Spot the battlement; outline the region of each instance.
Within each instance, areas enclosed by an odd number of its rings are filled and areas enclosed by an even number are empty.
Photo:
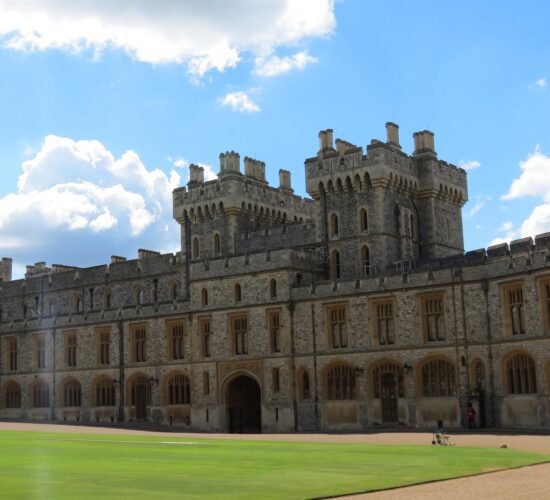
[[[0,282],[5,281],[3,282],[10,281],[11,281],[12,277],[12,259],[3,257],[0,261]]]

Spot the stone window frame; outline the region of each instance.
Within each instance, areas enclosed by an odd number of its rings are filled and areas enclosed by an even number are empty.
[[[270,299],[276,299],[278,296],[278,284],[276,279],[272,278],[269,283],[270,297]]]
[[[278,367],[272,367],[272,374],[271,378],[272,382],[272,392],[275,393],[279,393],[281,389],[280,370]]]
[[[249,331],[250,327],[249,314],[246,312],[231,314],[228,317],[228,324],[230,347],[229,352],[234,356],[240,356],[249,354]],[[244,321],[244,330],[242,327],[241,321]]]
[[[503,388],[506,395],[520,395],[537,394],[538,383],[537,376],[537,369],[534,357],[528,352],[524,350],[513,350],[504,356],[502,360],[502,366]]]
[[[422,361],[417,372],[418,374],[417,385],[422,398],[440,398],[457,397],[459,380],[458,379],[458,372],[456,364],[445,356],[435,356]]]
[[[70,407],[80,407],[82,400],[82,391],[80,382],[74,377],[70,377],[63,380],[62,385],[62,390],[60,396],[60,406],[65,408]]]
[[[357,215],[358,219],[358,229],[360,233],[368,233],[369,229],[369,225],[368,208],[365,206],[361,206],[358,210]]]
[[[302,367],[298,372],[298,376],[297,385],[299,389],[299,399],[303,401],[307,401],[311,399],[312,391],[311,382],[308,369],[306,367]]]
[[[188,405],[192,404],[192,392],[191,379],[187,374],[180,371],[176,371],[167,375],[165,379],[165,392],[164,401],[166,405],[173,406]]]
[[[522,278],[521,280],[508,281],[499,285],[500,291],[500,298],[502,325],[502,330],[504,335],[510,337],[522,336],[526,334],[525,307],[525,283]],[[518,300],[513,303],[512,300]]]
[[[21,387],[17,381],[13,380],[8,380],[4,385],[2,390],[3,394],[3,403],[2,407],[8,409],[16,409],[21,408],[21,402],[22,398]]]
[[[236,304],[238,304],[242,302],[242,287],[240,283],[235,283],[234,288],[234,300]]]
[[[185,321],[182,319],[171,319],[165,321],[165,326],[167,334],[168,352],[168,361],[180,361],[185,359]]]
[[[194,260],[199,260],[200,258],[200,241],[198,236],[193,236],[191,240],[191,259]]]
[[[206,396],[210,395],[210,375],[209,371],[205,370],[202,374],[202,379],[203,395]]]
[[[95,329],[96,349],[96,358],[98,366],[110,366],[112,362],[111,349],[112,342],[111,333],[111,327],[100,327]]]
[[[5,361],[6,371],[11,372],[16,372],[18,368],[18,349],[19,345],[17,336],[8,336],[4,338],[5,350]],[[15,349],[12,348],[15,346]]]
[[[94,407],[114,407],[116,404],[115,383],[114,379],[106,375],[98,375],[92,382],[92,402]]]
[[[62,333],[63,337],[64,353],[64,364],[66,368],[73,368],[77,367],[77,355],[78,337],[76,329],[72,329],[68,330],[64,330]]]
[[[369,245],[366,243],[360,245],[359,252],[359,258],[361,273],[361,277],[365,278],[369,277],[372,273],[371,274],[372,263],[371,265],[370,249]]]
[[[34,361],[33,366],[38,370],[45,370],[47,366],[47,338],[45,333],[40,333],[33,335],[33,355]]]
[[[406,398],[405,379],[403,366],[394,360],[389,358],[385,358],[378,361],[370,367],[369,372],[372,390],[372,399],[381,399],[382,393],[382,379],[385,374],[390,373],[395,376],[396,392],[396,398]]]
[[[129,325],[130,332],[131,346],[131,359],[133,363],[145,363],[147,360],[147,327],[146,323],[136,323]]]
[[[281,348],[281,308],[276,308],[274,309],[268,309],[266,312],[266,319],[268,335],[269,347],[270,353],[280,353],[282,349]]]
[[[329,234],[331,239],[336,239],[340,237],[341,230],[340,225],[340,218],[339,213],[335,211],[331,211],[329,215]]]
[[[50,408],[50,388],[48,382],[41,378],[37,378],[30,384],[31,408]]]
[[[327,366],[323,371],[323,385],[325,401],[356,401],[359,394],[355,366],[351,363],[344,361],[337,361]]]
[[[205,307],[209,305],[208,289],[206,287],[202,287],[200,295],[201,307]]]
[[[373,344],[377,346],[396,345],[396,301],[395,296],[386,296],[382,297],[378,297],[370,300],[371,324],[373,335]],[[393,342],[382,342],[380,327],[380,321],[385,318],[386,322],[390,319],[392,320],[392,335],[386,335],[387,341],[392,337]],[[380,317],[380,308],[385,306],[391,306],[391,316],[387,315]],[[388,313],[387,309],[381,312]]]
[[[219,233],[220,232],[214,232],[212,236],[213,241],[212,242],[212,251],[214,256],[219,256],[222,254],[221,247],[222,249],[221,242],[221,237]]]
[[[212,318],[209,314],[208,316],[199,316],[197,319],[199,339],[200,349],[200,356],[203,358],[210,358],[212,355],[211,349],[212,345]]]
[[[538,279],[538,285],[540,296],[540,300],[542,328],[543,333],[550,334],[550,276],[545,276]]]
[[[349,336],[349,315],[348,311],[349,307],[347,302],[338,302],[325,304],[324,303],[325,315],[326,335],[328,350],[335,350],[346,349],[350,347]],[[341,326],[343,323],[344,329],[340,327],[338,332],[335,332],[334,327],[336,321]],[[343,312],[343,318],[336,319],[337,311]]]
[[[432,343],[445,342],[447,338],[446,301],[444,291],[432,291],[434,292],[419,295],[419,304],[421,323],[422,342],[426,343]],[[432,337],[430,324],[431,324],[430,316],[435,317],[436,331],[433,339]],[[441,301],[440,311],[437,311],[429,305],[435,301]]]

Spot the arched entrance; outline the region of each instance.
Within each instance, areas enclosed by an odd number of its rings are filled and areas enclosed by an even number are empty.
[[[232,433],[261,433],[261,392],[258,383],[249,376],[241,375],[230,382],[227,391],[227,403],[229,423],[229,431]]]

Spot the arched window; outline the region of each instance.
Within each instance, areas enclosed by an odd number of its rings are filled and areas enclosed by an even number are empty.
[[[485,390],[485,368],[484,364],[481,360],[477,360],[473,365],[472,373],[473,387],[480,391]]]
[[[455,369],[451,363],[445,360],[437,359],[428,362],[424,364],[421,371],[422,379],[422,388],[424,397],[449,397],[456,396]]]
[[[38,380],[34,382],[32,389],[32,404],[34,408],[45,408],[49,407],[49,386],[44,380]]]
[[[300,385],[301,391],[301,398],[302,400],[306,400],[310,399],[310,387],[309,376],[308,371],[304,370],[301,375]]]
[[[207,306],[208,304],[208,290],[205,288],[204,287],[201,291],[201,305],[203,306]]]
[[[170,292],[170,297],[172,301],[176,301],[178,299],[179,293],[179,287],[178,283],[174,283],[171,285]]]
[[[194,237],[192,243],[192,258],[194,259],[198,259],[200,256],[200,246],[198,237]]]
[[[339,251],[335,250],[334,250],[331,255],[331,278],[334,280],[339,279],[341,276],[340,259],[340,255]]]
[[[360,253],[361,265],[361,269],[364,277],[368,277],[371,273],[370,252],[370,251],[367,245],[361,247]]]
[[[339,222],[337,214],[332,213],[330,217],[330,224],[331,236],[336,237],[339,235]]]
[[[359,230],[363,232],[368,230],[368,216],[367,211],[364,207],[359,210]]]
[[[78,381],[73,379],[66,382],[63,387],[63,407],[81,407],[81,386]]]
[[[270,298],[272,299],[277,298],[277,282],[275,279],[271,279],[270,282]]]
[[[506,373],[508,385],[508,394],[531,394],[537,392],[536,375],[535,364],[533,360],[529,355],[522,353],[518,353],[509,358],[506,364]]]
[[[346,365],[337,365],[328,370],[326,378],[327,400],[350,400],[355,399],[356,391],[355,369]]]
[[[107,377],[102,377],[96,381],[94,385],[94,402],[95,406],[115,406],[115,386],[113,380]]]
[[[170,377],[168,381],[168,395],[167,393],[168,399],[167,403],[170,405],[175,405],[190,404],[191,402],[190,383],[188,378],[185,375],[177,374]]]
[[[6,408],[10,409],[21,408],[21,391],[20,387],[18,383],[14,381],[9,381],[5,386],[4,399]]]
[[[25,304],[21,304],[21,317],[22,319],[26,319],[27,317],[27,305]]]
[[[237,303],[241,302],[242,298],[242,294],[241,285],[238,283],[237,283],[234,288],[234,294],[235,302]]]
[[[145,295],[142,287],[137,287],[135,290],[135,304],[138,305],[143,305],[145,301]]]
[[[78,297],[75,297],[74,307],[74,311],[77,313],[82,312],[83,308],[82,300],[81,297],[77,296]]]
[[[214,255],[220,255],[221,253],[221,241],[220,237],[218,233],[215,233],[213,237],[213,251]]]
[[[111,298],[111,293],[108,291],[107,291],[104,296],[104,307],[105,309],[109,309],[112,307]]]

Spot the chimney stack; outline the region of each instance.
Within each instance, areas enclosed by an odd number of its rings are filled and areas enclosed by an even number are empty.
[[[320,151],[322,151],[326,149],[333,149],[333,130],[331,129],[327,129],[319,132],[320,147]]]
[[[293,191],[292,187],[291,186],[291,172],[287,170],[281,169],[279,171],[279,184],[280,189],[289,191]]]
[[[422,153],[427,152],[435,153],[434,142],[434,136],[433,132],[426,130],[420,132],[416,132],[413,134],[414,142],[414,154]]]
[[[387,139],[387,143],[400,149],[401,148],[399,141],[399,126],[392,122],[387,122],[386,125]]]

